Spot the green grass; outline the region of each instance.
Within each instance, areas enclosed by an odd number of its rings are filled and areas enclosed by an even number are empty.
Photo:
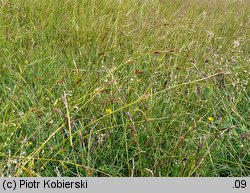
[[[124,1],[112,0],[1,0],[0,5],[0,176],[160,176],[250,176],[250,89],[249,85],[250,71],[250,2],[246,0],[239,1],[227,0],[209,1],[173,0],[148,0],[142,1],[128,0]]]

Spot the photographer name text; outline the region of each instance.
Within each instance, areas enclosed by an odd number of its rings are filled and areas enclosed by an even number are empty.
[[[43,180],[26,180],[19,179],[21,180],[4,180],[2,186],[4,190],[8,190],[23,189],[41,189],[39,188],[46,189],[86,189],[88,188],[88,184],[87,180],[74,180],[70,181],[62,180],[49,180],[51,179]]]

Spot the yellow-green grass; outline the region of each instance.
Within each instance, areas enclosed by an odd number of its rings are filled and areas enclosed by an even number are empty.
[[[249,45],[250,31],[250,2],[246,0],[239,1],[227,0],[206,1],[178,0],[125,0],[2,0],[0,4],[0,176],[250,176],[250,89],[249,85],[250,71]]]

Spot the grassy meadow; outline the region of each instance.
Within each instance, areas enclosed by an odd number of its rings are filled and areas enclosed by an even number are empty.
[[[0,176],[43,176],[104,176],[123,177],[208,176],[250,176],[250,31],[250,1],[244,0],[91,0],[0,0]]]

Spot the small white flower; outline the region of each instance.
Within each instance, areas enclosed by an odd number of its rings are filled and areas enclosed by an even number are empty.
[[[18,113],[21,118],[25,113],[21,111]]]
[[[22,151],[24,152],[21,152],[20,156],[24,156],[26,153],[26,151]]]
[[[239,40],[235,40],[233,43],[234,48],[241,46],[240,45],[240,41]]]

